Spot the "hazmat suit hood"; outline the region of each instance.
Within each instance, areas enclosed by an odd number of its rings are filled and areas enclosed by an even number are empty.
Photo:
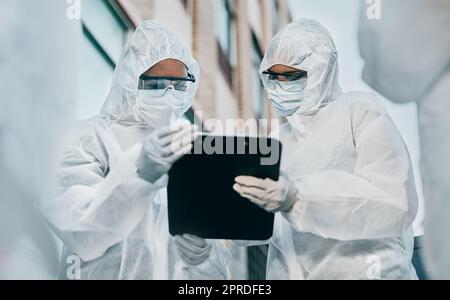
[[[284,65],[308,72],[308,80],[305,92],[305,97],[300,109],[293,115],[309,115],[315,113],[328,103],[337,99],[342,92],[338,80],[339,71],[338,68],[338,54],[334,43],[330,34],[326,28],[316,21],[307,19],[300,19],[283,27],[275,36],[270,43],[260,68],[260,72],[264,84],[266,88],[268,83],[262,75],[263,72],[276,65]]]
[[[369,20],[366,14],[367,6],[361,4],[362,10],[359,31],[359,41],[361,55],[364,61],[363,80],[378,92],[389,99],[397,103],[419,102],[428,94],[450,65],[450,36],[448,32],[450,27],[450,0],[438,0],[426,1],[414,0],[407,2],[399,0],[391,0],[381,7],[382,20]]]
[[[140,76],[159,62],[169,59],[179,60],[185,64],[191,74],[197,79],[193,86],[188,92],[187,99],[191,104],[198,87],[200,72],[198,62],[193,58],[189,48],[185,46],[175,34],[169,31],[167,27],[156,21],[144,21],[136,30],[127,43],[116,68],[110,92],[101,111],[103,115],[107,115],[116,121],[130,125],[146,125],[146,122],[139,116],[136,105],[136,101],[138,93],[138,85]]]

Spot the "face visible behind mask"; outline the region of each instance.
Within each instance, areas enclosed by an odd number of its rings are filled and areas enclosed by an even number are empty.
[[[267,89],[268,96],[274,108],[281,116],[286,117],[293,115],[301,106],[304,100],[307,83],[307,78],[306,78],[291,82],[279,82],[274,89]]]
[[[161,91],[155,90],[139,90],[136,102],[139,117],[144,122],[155,129],[158,129],[171,124],[181,117],[185,113],[188,111],[192,104],[186,92],[179,91],[172,89],[168,89],[162,95]]]

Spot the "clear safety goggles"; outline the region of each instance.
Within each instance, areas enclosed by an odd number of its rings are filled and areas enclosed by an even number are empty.
[[[305,71],[300,71],[295,73],[289,74],[281,74],[269,71],[263,71],[262,75],[267,88],[274,90],[279,86],[283,91],[290,92],[301,92],[304,90],[306,82],[309,74]]]
[[[159,91],[164,94],[168,89],[172,88],[174,90],[182,92],[187,92],[193,85],[196,81],[196,78],[192,74],[188,74],[188,78],[174,77],[156,77],[143,75],[139,78],[139,82],[138,89],[145,90]]]

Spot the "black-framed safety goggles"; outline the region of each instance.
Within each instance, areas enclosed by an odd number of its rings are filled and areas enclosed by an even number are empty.
[[[266,71],[262,72],[263,75],[267,81],[276,81],[287,82],[291,82],[303,79],[308,77],[308,72],[304,71],[300,71],[290,74],[283,74],[277,73],[270,71]]]
[[[139,81],[138,89],[143,90],[168,90],[171,86],[175,90],[185,92],[189,89],[190,86],[196,82],[195,76],[189,73],[187,78],[181,77],[168,77],[152,76],[148,76],[144,75],[140,76]]]

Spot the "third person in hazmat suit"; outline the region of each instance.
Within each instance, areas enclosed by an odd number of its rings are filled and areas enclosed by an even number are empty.
[[[190,107],[198,86],[199,67],[187,47],[182,44],[176,35],[168,31],[166,27],[154,21],[145,21],[134,33],[127,44],[116,69],[112,87],[100,115],[82,123],[74,141],[66,150],[62,167],[59,173],[60,185],[59,197],[49,205],[41,209],[58,235],[65,243],[62,277],[72,279],[227,279],[227,250],[223,244],[217,241],[208,241],[191,236],[171,237],[168,230],[167,201],[167,173],[175,161],[190,150],[192,141],[195,137],[195,129],[189,124],[177,121]],[[81,260],[81,273],[73,270],[77,257]],[[75,263],[72,267],[65,263]]]
[[[0,4],[0,19],[2,20],[0,56],[1,63],[0,74],[0,280],[32,280],[55,279],[57,275],[58,255],[56,242],[35,209],[36,205],[54,196],[53,186],[58,157],[64,145],[64,138],[73,124],[76,88],[76,80],[71,76],[61,75],[77,69],[76,52],[78,25],[66,18],[67,6],[65,2],[57,0],[30,1],[26,0],[2,0]]]
[[[409,154],[399,133],[382,104],[374,95],[360,92],[343,93],[338,82],[338,55],[333,41],[328,31],[320,24],[312,20],[300,19],[284,27],[270,43],[260,69],[263,81],[273,108],[289,121],[277,133],[284,146],[282,162],[282,174],[278,182],[242,176],[236,178],[235,191],[270,212],[277,212],[273,237],[269,242],[267,273],[268,279],[418,279],[411,262],[413,246],[412,224],[417,211],[417,197]]]
[[[426,1],[416,0],[405,1],[399,0],[388,0],[381,5],[381,19],[373,21],[367,18],[365,4],[360,23],[359,36],[361,55],[364,61],[363,79],[378,92],[392,101],[400,104],[417,102],[419,127],[421,158],[420,162],[425,200],[425,235],[422,242],[418,243],[417,259],[421,257],[420,252],[423,245],[426,259],[424,277],[429,276],[435,279],[450,279],[450,237],[448,233],[450,229],[450,96],[450,0],[430,0]]]

